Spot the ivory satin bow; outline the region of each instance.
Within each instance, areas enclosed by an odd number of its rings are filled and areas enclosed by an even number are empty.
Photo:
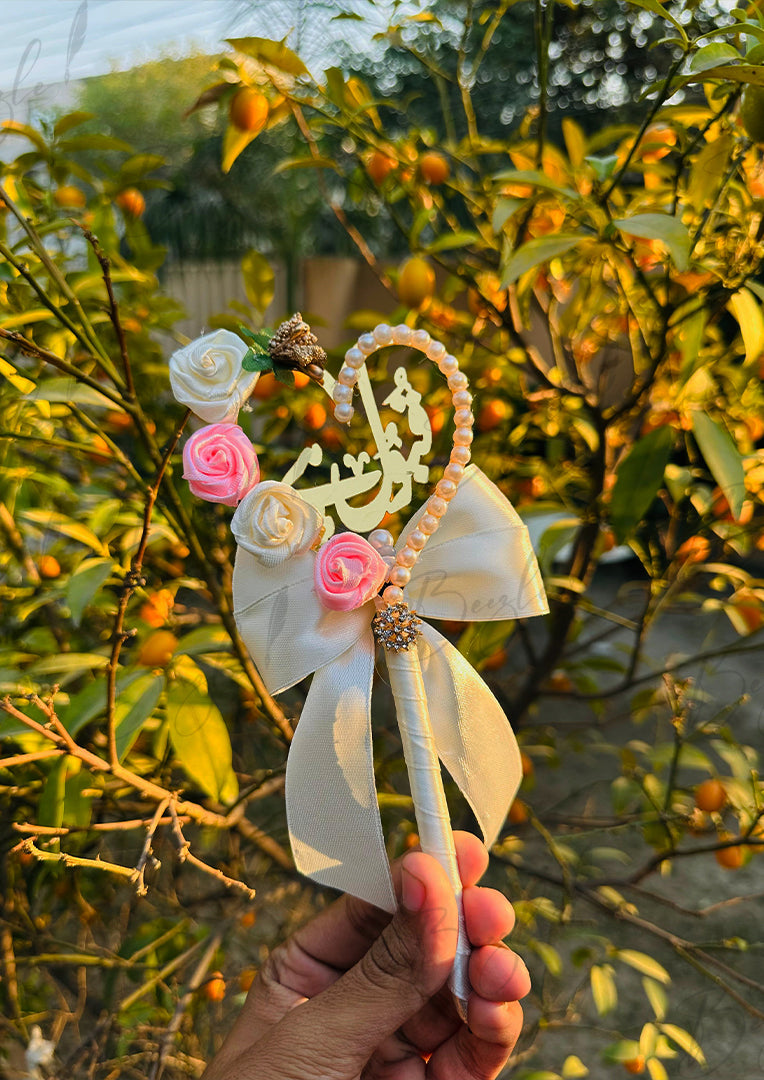
[[[286,776],[286,805],[291,844],[297,868],[317,882],[350,893],[392,913],[396,907],[376,795],[370,710],[376,646],[370,625],[376,611],[373,600],[348,613],[323,608],[314,590],[314,550],[299,555],[266,569],[248,550],[238,547],[233,579],[235,617],[241,634],[270,692],[275,694],[314,674],[290,750]],[[467,621],[504,620],[543,614],[548,610],[541,577],[525,524],[498,488],[475,466],[470,464],[436,533],[432,536],[413,569],[405,596],[420,617]],[[423,621],[417,647],[437,753],[472,808],[489,847],[495,841],[521,780],[520,756],[515,737],[502,709],[472,665],[436,630]],[[425,510],[411,519],[398,543],[399,550]]]

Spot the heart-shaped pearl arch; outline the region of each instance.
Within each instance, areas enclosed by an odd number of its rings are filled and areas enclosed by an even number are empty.
[[[353,391],[361,370],[374,352],[392,345],[405,346],[418,350],[437,365],[440,372],[445,376],[452,395],[455,429],[449,462],[427,503],[424,515],[407,538],[406,544],[396,555],[388,576],[389,584],[383,592],[383,599],[390,604],[403,602],[404,590],[411,577],[411,570],[431,535],[437,530],[470,460],[474,418],[471,408],[472,400],[466,375],[460,371],[458,359],[447,351],[443,343],[434,339],[423,329],[414,330],[404,324],[393,327],[383,323],[369,333],[362,334],[345,355],[345,363],[331,389],[335,420],[348,425],[355,413],[352,403]],[[377,529],[368,537],[371,544],[379,549],[392,549],[392,536],[387,530]]]

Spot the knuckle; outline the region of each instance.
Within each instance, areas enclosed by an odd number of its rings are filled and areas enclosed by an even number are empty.
[[[422,971],[422,960],[419,956],[419,951],[397,922],[393,922],[377,940],[360,963],[361,974],[373,985],[386,990],[402,983],[424,1001],[425,996],[419,989]]]

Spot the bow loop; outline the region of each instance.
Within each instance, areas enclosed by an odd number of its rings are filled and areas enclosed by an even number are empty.
[[[466,469],[447,513],[421,553],[413,569],[407,591],[409,601],[418,614],[431,618],[465,621],[485,621],[506,620],[545,614],[548,610],[542,579],[526,526],[501,491],[473,464]],[[408,523],[397,545],[401,548],[426,511],[426,505]]]

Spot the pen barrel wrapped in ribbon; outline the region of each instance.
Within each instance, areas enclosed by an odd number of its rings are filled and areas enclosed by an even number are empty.
[[[437,750],[430,720],[427,698],[417,648],[404,651],[386,650],[387,665],[393,694],[422,850],[437,859],[446,873],[455,896],[458,914],[458,934],[455,960],[449,984],[463,1019],[467,1019],[467,1002],[470,991],[468,970],[470,951],[463,911],[461,883]]]

